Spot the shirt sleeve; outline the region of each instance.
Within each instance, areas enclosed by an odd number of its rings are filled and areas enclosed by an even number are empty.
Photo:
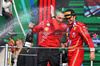
[[[86,25],[82,25],[84,26],[80,26],[79,29],[80,34],[83,38],[84,40],[87,44],[90,49],[90,51],[95,51],[93,42],[91,37],[88,33],[88,31]]]
[[[51,20],[55,30],[59,30],[59,26],[57,20],[55,19],[53,19]]]
[[[37,33],[43,30],[44,22],[43,20],[42,22],[38,24],[38,25],[33,28],[33,34]]]
[[[59,26],[59,30],[63,32],[67,32],[67,24],[64,24],[64,22],[61,26],[60,28]]]

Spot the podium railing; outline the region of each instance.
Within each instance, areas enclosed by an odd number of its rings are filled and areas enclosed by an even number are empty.
[[[11,55],[12,55],[12,52],[8,52],[9,51],[8,48],[11,48],[11,46],[8,46],[8,44],[6,44],[5,46],[0,46],[0,49],[2,47],[2,48],[5,48],[5,58],[4,58],[4,66],[11,66],[11,59],[12,58]],[[37,54],[19,54],[19,55],[23,55],[23,56],[37,56]],[[67,50],[68,48],[57,48],[55,47],[55,48],[52,48],[52,49],[59,49],[60,50],[64,49]],[[35,49],[37,49],[39,48],[41,49],[46,47],[30,47]],[[88,47],[87,48],[75,48],[75,49],[89,49]],[[93,66],[93,61],[90,62],[91,66]],[[8,55],[9,55],[9,65],[8,65]],[[87,54],[83,56],[89,56],[89,54]],[[18,48],[17,46],[14,46],[14,48]],[[26,48],[26,47],[19,47],[19,48]],[[99,54],[96,54],[96,56],[100,56]],[[60,55],[60,60],[62,59]],[[100,48],[96,48],[96,49],[100,49]],[[59,62],[62,63],[62,61]],[[51,48],[50,48],[51,49]]]

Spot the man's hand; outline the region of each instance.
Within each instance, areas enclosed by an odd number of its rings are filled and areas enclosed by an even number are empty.
[[[91,61],[95,60],[95,51],[91,51],[90,53],[90,57]]]
[[[55,16],[54,9],[54,8],[51,4],[51,17]]]
[[[67,43],[61,43],[61,47],[64,48],[66,47]]]
[[[29,22],[29,28],[33,28],[35,24],[31,22],[30,24]]]
[[[9,14],[12,14],[12,12],[9,12]]]

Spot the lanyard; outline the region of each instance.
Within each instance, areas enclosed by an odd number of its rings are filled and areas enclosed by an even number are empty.
[[[68,38],[70,34],[70,32],[71,31],[70,28],[67,28],[68,34],[67,33],[68,37],[67,35]],[[75,26],[77,22],[78,21],[75,21],[72,27],[71,28],[71,29]],[[69,38],[68,40],[68,44],[70,45],[71,44],[71,40]]]
[[[68,37],[69,35],[71,30],[70,29],[70,28],[67,28],[68,33]],[[77,22],[77,20],[76,20],[71,28],[72,29],[76,24]]]
[[[76,20],[73,25],[71,29],[76,25],[77,21],[78,20]]]

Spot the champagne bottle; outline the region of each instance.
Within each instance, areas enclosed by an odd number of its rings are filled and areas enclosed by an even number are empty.
[[[65,49],[62,49],[61,52],[62,58],[61,62],[62,60],[62,65],[60,66],[66,66],[67,64],[67,53]]]
[[[32,28],[30,28],[26,35],[25,39],[24,43],[25,41],[24,46],[29,48],[30,46],[31,48],[31,45],[33,37],[33,33]]]
[[[62,63],[67,63],[67,54],[66,50],[63,49],[62,52]]]

